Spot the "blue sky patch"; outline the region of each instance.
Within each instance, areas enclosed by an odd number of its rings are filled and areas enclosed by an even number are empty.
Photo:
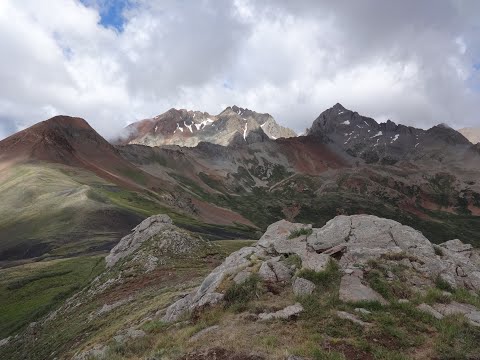
[[[95,7],[99,12],[101,18],[100,23],[103,26],[107,28],[113,28],[119,32],[123,31],[125,23],[124,11],[132,6],[132,1],[130,0],[79,0],[86,6]]]

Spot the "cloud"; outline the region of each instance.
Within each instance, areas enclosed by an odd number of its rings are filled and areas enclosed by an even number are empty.
[[[157,2],[142,0],[51,0],[48,7],[35,0],[2,0],[0,4],[0,52],[4,54],[0,71],[0,137],[59,113],[85,117],[103,136],[111,137],[129,122],[159,114],[173,107],[195,109],[218,113],[226,106],[235,104],[271,114],[281,123],[301,132],[326,108],[337,102],[368,116],[423,127],[445,122],[457,127],[478,124],[477,109],[480,102],[480,38],[476,24],[480,11],[480,3],[473,1],[438,0],[434,3],[409,0],[393,3],[380,0],[366,0],[361,2],[306,0],[291,1],[281,0],[182,1],[168,0]]]

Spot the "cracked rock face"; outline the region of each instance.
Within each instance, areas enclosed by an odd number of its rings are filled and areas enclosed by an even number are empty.
[[[175,321],[186,312],[194,309],[221,301],[223,297],[224,282],[241,283],[253,274],[257,274],[263,281],[292,286],[295,294],[307,294],[313,291],[314,286],[302,282],[307,280],[294,277],[294,270],[285,264],[285,258],[295,254],[301,261],[301,268],[316,271],[324,271],[329,261],[337,261],[344,274],[340,286],[340,299],[347,302],[368,301],[377,301],[383,304],[387,303],[383,297],[368,286],[367,282],[363,279],[363,268],[367,268],[370,260],[386,259],[403,265],[412,271],[410,285],[420,288],[425,284],[432,285],[439,276],[454,287],[463,287],[469,290],[480,291],[480,262],[478,256],[471,247],[458,240],[453,240],[440,245],[443,254],[439,256],[433,245],[422,233],[395,221],[368,215],[341,216],[336,217],[319,229],[313,228],[311,234],[291,238],[293,233],[301,229],[311,229],[311,225],[292,223],[282,220],[270,225],[265,233],[255,246],[246,247],[232,254],[203,281],[199,288],[170,306],[167,310],[163,320],[167,322]]]
[[[109,255],[105,259],[107,268],[111,268],[121,260],[129,258],[132,254],[132,258],[128,261],[131,266],[138,265],[148,272],[152,271],[159,265],[165,262],[165,257],[192,253],[199,247],[208,245],[202,240],[179,228],[172,224],[172,221],[168,215],[161,214],[150,217],[145,220],[132,230],[132,233],[122,238],[118,244],[111,250]]]
[[[163,230],[164,230],[167,225],[171,225],[172,221],[168,215],[161,214],[147,218],[131,231],[132,233],[122,238],[118,244],[111,250],[109,255],[105,259],[107,267],[111,267],[117,263],[121,259],[131,254],[140,247],[142,243],[150,239]]]

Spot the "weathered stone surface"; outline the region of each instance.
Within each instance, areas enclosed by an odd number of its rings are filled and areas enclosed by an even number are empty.
[[[103,359],[106,357],[108,349],[109,349],[108,346],[104,345],[97,344],[93,346],[93,348],[76,355],[72,358],[75,360],[88,360],[93,358],[94,359]]]
[[[359,325],[363,327],[366,327],[370,325],[370,324],[359,319],[354,315],[347,312],[341,311],[337,311],[336,314],[339,318],[347,320]]]
[[[300,303],[296,303],[276,312],[272,313],[262,313],[258,315],[259,320],[264,320],[282,319],[286,320],[291,319],[297,317],[302,311],[303,313],[303,308]]]
[[[251,272],[244,270],[242,271],[241,271],[234,277],[233,281],[237,284],[241,284],[245,282],[252,274]]]
[[[254,247],[245,247],[233,253],[219,266],[212,271],[204,280],[198,289],[190,294],[179,300],[167,308],[163,321],[168,322],[176,321],[185,313],[198,307],[216,303],[221,300],[221,294],[215,292],[226,276],[238,273],[246,268],[250,263],[249,258],[254,254],[258,253],[258,249]]]
[[[331,260],[330,256],[323,254],[317,254],[316,252],[312,252],[307,250],[303,250],[299,255],[302,261],[302,267],[305,269],[312,270],[317,272],[325,270],[329,261]]]
[[[360,278],[352,274],[353,275],[344,275],[341,280],[340,286],[339,295],[340,300],[347,302],[370,301],[377,301],[383,304],[387,304],[387,301],[379,294],[368,286],[363,284]]]
[[[146,334],[144,331],[132,328],[128,328],[126,331],[122,332],[114,337],[114,340],[119,343],[123,343],[132,339],[140,338],[146,336]]]
[[[197,307],[215,303],[221,300],[221,293],[217,290],[222,281],[227,278],[237,283],[244,281],[259,268],[258,275],[265,281],[285,284],[290,282],[293,268],[287,267],[281,259],[283,255],[298,255],[302,262],[302,269],[317,271],[325,270],[329,261],[337,261],[344,274],[340,286],[340,300],[349,302],[366,301],[378,301],[382,304],[387,304],[386,299],[369,287],[363,277],[363,269],[369,272],[369,261],[382,259],[387,264],[403,264],[409,273],[408,282],[415,290],[424,291],[433,285],[438,276],[448,282],[453,288],[460,287],[475,291],[480,290],[480,266],[472,259],[475,251],[458,240],[453,240],[442,244],[442,256],[437,255],[433,246],[420,232],[392,220],[384,219],[369,215],[354,215],[352,216],[338,216],[330,221],[322,229],[313,229],[311,235],[305,238],[288,239],[292,231],[311,226],[281,220],[269,226],[266,232],[255,246],[244,248],[232,254],[206,278],[198,289],[170,306],[164,318],[165,321],[174,321],[183,313]],[[311,285],[306,286],[303,279],[294,279],[293,290],[295,294],[307,294],[313,291]],[[387,281],[393,281],[397,279],[394,273],[386,269]]]
[[[12,337],[6,337],[8,338],[1,339],[0,342],[0,347],[4,346],[8,344],[11,338]]]
[[[434,304],[434,309],[443,315],[448,316],[446,315],[460,314],[464,315],[469,321],[472,325],[476,326],[480,326],[480,311],[474,306],[469,304],[465,304],[452,301],[451,303],[445,304]]]
[[[349,240],[351,227],[351,218],[348,216],[340,215],[327,222],[325,226],[320,229],[313,229],[313,233],[307,237],[307,244],[317,251],[324,251],[341,244],[345,244]]]
[[[266,249],[272,250],[275,243],[289,244],[284,241],[289,240],[288,238],[293,231],[307,227],[309,226],[299,223],[291,223],[285,220],[281,220],[274,223],[269,226],[264,234],[257,243],[257,245]]]
[[[121,259],[131,254],[140,247],[143,242],[148,240],[160,232],[165,228],[165,225],[171,225],[172,221],[168,215],[161,214],[150,217],[146,219],[135,228],[133,230],[132,234],[130,234],[121,239],[119,243],[112,249],[110,253],[105,259],[107,267],[111,267],[117,263]]]
[[[284,263],[277,260],[278,261],[272,261],[271,260],[270,265],[275,275],[278,282],[287,282],[291,280],[292,274],[291,269],[287,267]]]
[[[470,252],[473,248],[471,244],[465,244],[461,241],[458,239],[453,239],[455,240],[450,240],[439,245],[442,247],[451,251],[456,252]]]
[[[271,267],[267,262],[264,262],[261,266],[258,273],[261,279],[262,279],[265,281],[272,282],[276,282],[277,280],[276,276]]]
[[[418,304],[417,309],[418,309],[431,315],[437,319],[442,319],[444,316],[439,312],[430,306],[430,305],[423,303],[419,305]]]
[[[294,280],[293,285],[293,291],[296,296],[303,296],[312,294],[316,287],[314,283],[308,280],[303,278],[298,277]]]
[[[371,314],[371,312],[363,308],[355,308],[355,312],[356,312],[368,315],[369,314]]]
[[[193,335],[188,341],[190,342],[194,342],[200,339],[205,335],[209,333],[213,332],[219,329],[220,327],[221,326],[215,325],[206,328]]]

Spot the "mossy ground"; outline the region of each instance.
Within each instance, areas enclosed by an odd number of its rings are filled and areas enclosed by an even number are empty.
[[[0,338],[4,338],[17,332],[31,322],[36,321],[63,302],[68,297],[82,288],[103,269],[103,257],[98,256],[80,257],[32,263],[7,269],[0,270],[0,302],[1,306],[0,317]]]

